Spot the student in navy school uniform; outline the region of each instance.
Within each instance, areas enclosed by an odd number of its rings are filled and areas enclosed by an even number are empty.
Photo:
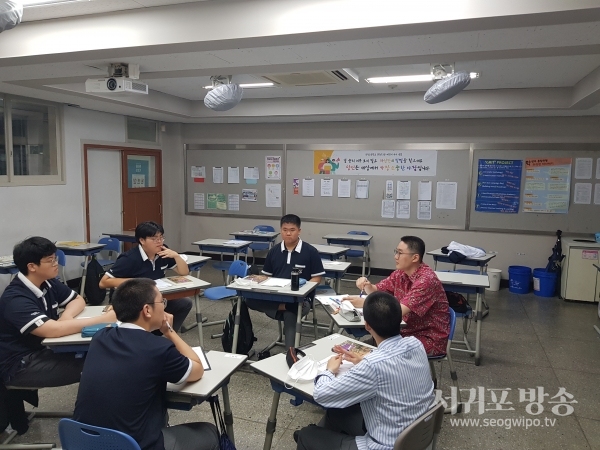
[[[14,429],[20,434],[24,433],[28,428],[22,400],[22,393],[18,390],[5,390],[5,386],[29,387],[36,388],[68,385],[79,381],[84,359],[75,358],[75,353],[55,353],[41,344],[44,338],[60,337],[81,332],[83,327],[105,322],[113,322],[117,319],[113,311],[97,317],[80,319],[74,319],[85,307],[85,300],[74,291],[56,279],[58,275],[58,262],[55,254],[56,246],[44,237],[31,237],[15,245],[13,252],[13,259],[19,271],[0,297],[0,377],[2,381],[0,388],[0,403],[8,408],[9,418]],[[65,309],[59,318],[58,307]]]
[[[143,450],[219,450],[219,437],[214,424],[204,422],[188,423],[167,427],[166,383],[183,384],[201,379],[205,371],[197,354],[171,327],[173,317],[165,312],[165,301],[153,281],[145,278],[126,280],[116,289],[113,300],[113,307],[121,324],[117,327],[101,329],[92,339],[83,369],[73,417],[77,421],[91,425],[118,430],[131,436]],[[162,337],[152,334],[156,330],[162,331]]]
[[[289,214],[282,217],[280,221],[282,241],[280,245],[276,245],[268,252],[262,272],[263,274],[274,277],[290,279],[292,269],[299,268],[301,272],[300,277],[310,281],[319,283],[325,272],[320,256],[314,247],[300,239],[301,225],[301,220],[297,215]],[[284,322],[285,348],[294,347],[297,317],[297,303],[280,303],[266,300],[246,299],[247,306],[252,309],[263,312],[270,317]],[[305,299],[302,310],[303,318],[309,311],[313,296]]]
[[[106,272],[98,285],[103,289],[117,287],[127,280],[133,278],[148,278],[155,280],[165,277],[165,269],[173,269],[180,275],[189,275],[189,267],[179,254],[165,246],[164,229],[160,224],[150,221],[139,223],[135,230],[135,237],[139,245],[120,255],[113,266]],[[174,329],[178,332],[193,305],[192,300],[187,297],[167,301],[166,312],[172,314],[174,318]]]

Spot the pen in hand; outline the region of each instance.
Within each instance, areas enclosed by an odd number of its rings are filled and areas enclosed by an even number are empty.
[[[174,332],[174,331],[171,325],[168,321],[167,319],[166,323],[168,328],[170,332]]]

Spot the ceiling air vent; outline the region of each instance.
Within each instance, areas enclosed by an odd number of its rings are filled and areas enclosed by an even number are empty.
[[[263,75],[262,77],[281,86],[305,86],[324,85],[337,84],[342,82],[348,80],[347,76],[341,71],[336,70],[332,71],[303,72],[283,74],[273,74]]]

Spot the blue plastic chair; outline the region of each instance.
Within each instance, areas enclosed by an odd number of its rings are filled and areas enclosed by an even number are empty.
[[[216,301],[228,298],[232,299],[237,296],[237,292],[224,286],[218,286],[205,289],[203,296],[212,301]],[[228,270],[228,275],[233,278],[236,277],[245,277],[248,273],[249,267],[247,263],[240,260],[232,261]],[[186,332],[195,327],[199,328],[198,329],[200,346],[203,347],[203,333],[202,329],[203,323],[203,318],[200,309],[199,299],[196,299],[196,322],[186,327],[182,327],[182,331]],[[203,326],[211,326],[225,323],[225,320],[220,320],[218,321],[206,322]],[[220,334],[210,336],[213,338],[219,337]]]
[[[370,258],[369,248],[368,244],[365,248],[366,250],[353,249],[349,249],[345,254],[346,259],[349,258],[362,258],[364,262],[366,262],[367,267],[367,271],[366,275],[363,271],[362,276],[370,277],[370,271],[371,273]],[[350,231],[346,234],[353,235],[368,235],[369,233],[362,231]]]
[[[251,244],[250,243],[249,247],[252,251],[252,265],[254,265],[255,259],[255,252],[260,251],[267,251],[270,247],[270,243],[266,242],[255,242]],[[276,231],[273,226],[267,225],[258,225],[254,227],[254,231],[272,232]]]
[[[60,268],[59,271],[60,272],[59,277],[61,279],[62,283],[66,284],[65,271],[66,261],[66,257],[63,251],[59,249],[57,249],[55,253]]]
[[[108,255],[110,259],[97,259],[98,262],[103,268],[110,265],[114,264],[116,257],[113,261],[113,252],[118,256],[120,252],[120,241],[114,238],[104,237],[106,238],[102,238],[97,241],[101,244],[106,244],[102,251],[108,251],[109,253]]]
[[[131,436],[119,431],[85,424],[69,419],[61,419],[59,423],[59,436],[63,450],[108,450],[112,449],[127,450],[141,450],[139,445]]]
[[[437,356],[428,356],[431,374],[435,386],[437,389],[437,377],[433,361],[447,361],[450,369],[450,373],[453,384],[455,386],[457,393],[457,405],[454,405],[446,410],[445,413],[460,413],[462,409],[460,390],[458,383],[457,375],[451,358],[451,344],[455,329],[456,321],[456,315],[454,310],[449,307],[449,312],[450,328],[446,350],[446,354]]]
[[[231,266],[234,261],[223,261],[223,257],[224,253],[234,253],[234,250],[228,251],[224,250],[220,255],[222,260],[212,263],[212,267],[217,270],[221,271],[223,275],[223,283],[227,285],[227,278],[226,273],[229,272]],[[237,252],[245,255],[245,258],[247,262],[248,247],[247,247]]]

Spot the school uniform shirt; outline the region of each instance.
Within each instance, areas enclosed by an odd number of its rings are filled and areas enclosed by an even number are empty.
[[[293,251],[288,251],[283,241],[278,245],[274,246],[267,255],[262,273],[266,275],[281,278],[290,279],[292,269],[296,268],[300,268],[300,277],[309,280],[314,277],[323,276],[325,272],[319,253],[313,246],[299,239],[297,244]]]
[[[134,324],[125,323],[116,328],[106,328],[95,334],[91,342],[83,369],[73,416],[75,420],[88,424],[118,430],[132,436],[143,450],[164,450],[164,442],[161,429],[165,426],[166,402],[166,382],[180,384],[186,381],[192,369],[192,362],[178,351],[172,342],[167,339],[155,335]]]
[[[165,277],[165,270],[175,268],[177,264],[174,258],[166,258],[156,255],[153,261],[149,259],[142,247],[139,245],[124,253],[120,254],[114,264],[106,273],[109,277],[116,278],[149,278],[155,280]]]
[[[427,354],[431,356],[445,354],[449,332],[449,308],[447,298],[442,284],[434,272],[428,265],[421,263],[417,270],[410,277],[403,270],[396,270],[387,278],[376,284],[376,288],[394,295],[400,303],[408,307],[411,311],[403,317],[406,327],[401,330],[403,336],[413,336],[420,340],[425,348]]]
[[[400,335],[383,340],[378,347],[364,357],[362,361],[353,367],[346,373],[337,377],[328,370],[316,377],[313,395],[315,402],[326,408],[343,408],[360,403],[367,433],[363,436],[356,436],[356,444],[359,450],[392,450],[396,439],[402,431],[430,408],[434,404],[435,398],[427,356],[420,342],[414,337],[402,338]]]
[[[24,356],[43,349],[42,338],[30,333],[50,319],[55,320],[59,318],[58,307],[64,307],[73,299],[77,297],[77,293],[54,278],[43,283],[40,289],[19,272],[7,287],[0,298],[0,376],[6,383],[14,375],[21,365],[21,360]]]

